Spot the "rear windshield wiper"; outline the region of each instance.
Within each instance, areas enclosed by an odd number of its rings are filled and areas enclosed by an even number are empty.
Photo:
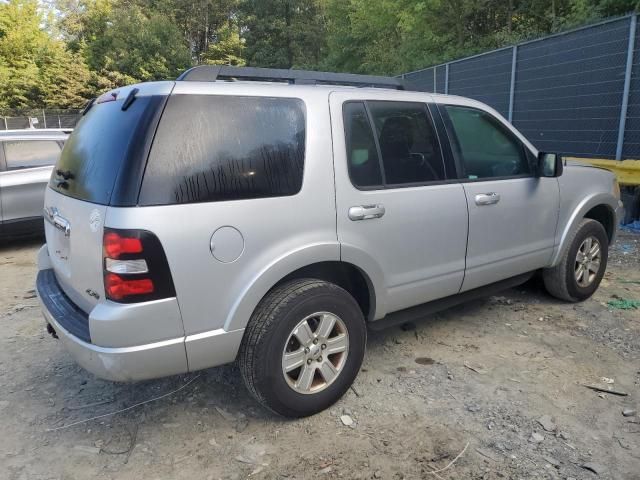
[[[121,108],[122,111],[126,111],[133,102],[135,101],[137,93],[139,92],[139,88],[133,88],[129,93],[122,105]]]
[[[81,113],[81,116],[84,116],[90,109],[92,107],[96,100],[96,98],[94,97],[88,102]]]

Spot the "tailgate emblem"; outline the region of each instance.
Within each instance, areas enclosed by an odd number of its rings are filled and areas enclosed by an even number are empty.
[[[91,231],[95,233],[96,232],[98,231],[101,225],[101,215],[99,211],[100,210],[94,209],[91,213],[89,219],[89,224]]]

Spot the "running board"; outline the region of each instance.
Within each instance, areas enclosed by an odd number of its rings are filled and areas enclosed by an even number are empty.
[[[530,272],[513,277],[488,285],[412,307],[392,313],[379,320],[368,323],[370,330],[379,331],[390,327],[420,320],[427,316],[465,302],[491,295],[499,292],[522,284],[529,280],[533,276],[535,272]]]

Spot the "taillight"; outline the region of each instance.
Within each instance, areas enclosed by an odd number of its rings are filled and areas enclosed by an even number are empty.
[[[105,295],[107,299],[118,302],[127,303],[139,302],[166,298],[175,296],[175,291],[164,251],[157,237],[150,232],[143,230],[105,228],[103,240],[103,264]]]
[[[118,259],[122,253],[141,253],[143,249],[141,240],[138,238],[124,237],[115,232],[111,231],[112,232],[105,233],[103,243],[104,248],[107,258]]]
[[[112,273],[107,273],[104,278],[105,288],[108,298],[118,301],[133,295],[139,295],[152,294],[154,290],[154,285],[152,280],[148,278],[127,280],[116,274]]]

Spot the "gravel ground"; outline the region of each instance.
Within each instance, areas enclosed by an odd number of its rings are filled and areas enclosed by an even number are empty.
[[[637,414],[623,415],[622,410],[640,408],[640,309],[622,310],[607,305],[610,300],[640,300],[640,234],[622,233],[612,250],[608,271],[596,296],[580,305],[561,303],[543,293],[539,281],[446,311],[419,323],[370,334],[365,362],[352,390],[331,409],[307,419],[293,421],[275,417],[258,406],[245,391],[235,366],[134,384],[117,384],[99,380],[76,366],[62,347],[45,333],[32,288],[35,274],[34,258],[41,239],[0,245],[0,477],[4,479],[237,479],[316,478],[371,479],[640,479],[640,418]],[[627,393],[621,396],[589,390],[584,383]],[[163,395],[161,399],[112,415],[108,414]]]

